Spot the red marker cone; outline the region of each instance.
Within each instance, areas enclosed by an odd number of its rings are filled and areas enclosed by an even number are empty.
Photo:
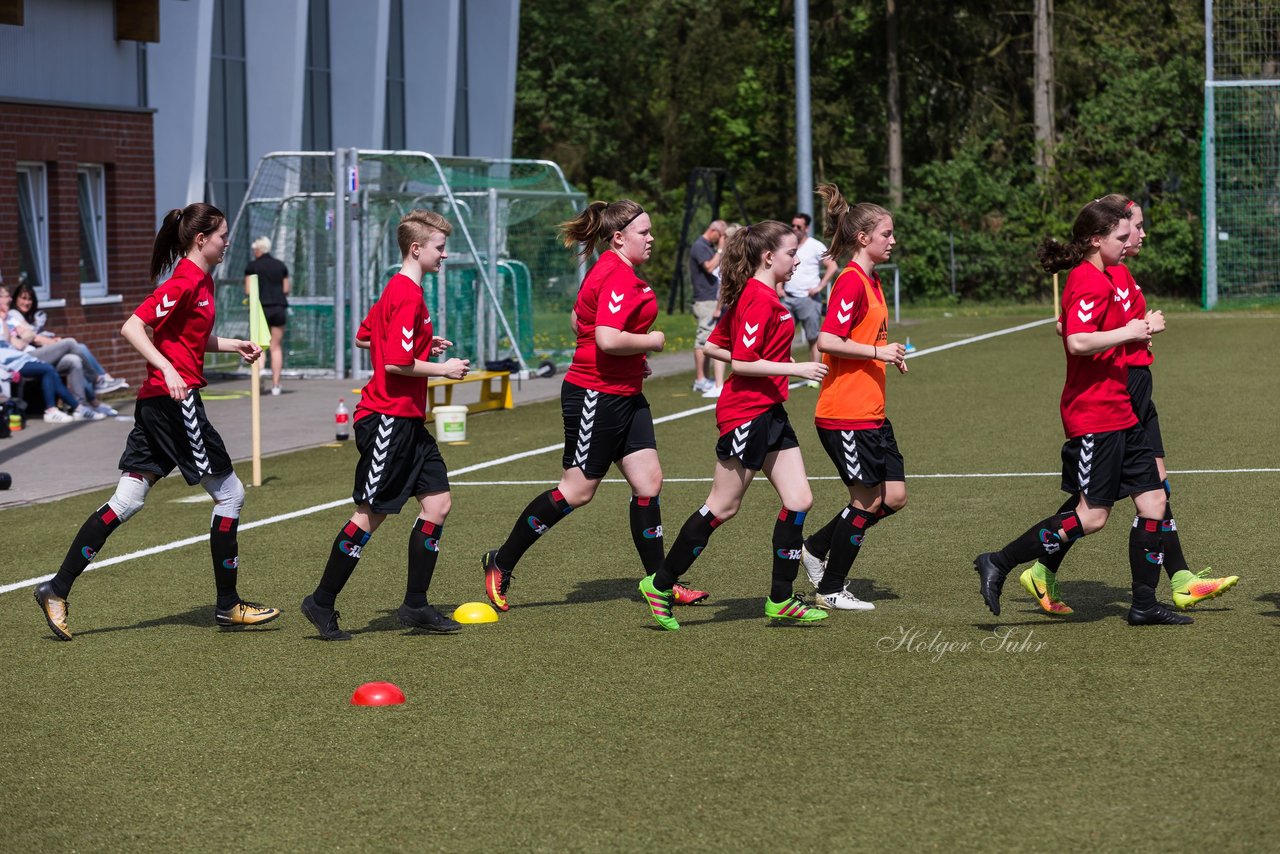
[[[403,704],[406,700],[405,694],[394,683],[379,681],[363,683],[354,692],[351,699],[351,704],[365,706],[382,706]]]

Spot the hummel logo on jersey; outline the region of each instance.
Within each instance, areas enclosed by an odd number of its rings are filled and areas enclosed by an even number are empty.
[[[786,560],[800,560],[801,556],[801,549],[779,549],[775,552],[779,558]]]
[[[197,307],[206,307],[210,304],[210,300],[205,300],[197,303]]]
[[[526,520],[527,522],[535,533],[540,536],[548,531],[550,527],[543,523],[535,516],[530,515]]]
[[[642,293],[647,293],[651,292],[652,289],[649,287],[645,287],[642,289]]]
[[[611,292],[608,307],[611,313],[617,313],[621,310],[624,297],[624,295],[615,292]]]
[[[165,317],[176,304],[176,300],[170,300],[167,295],[162,295],[161,304],[156,306],[156,317]]]
[[[339,549],[345,554],[358,560],[361,556],[362,546],[346,539],[339,542]]]
[[[402,331],[403,339],[401,343],[402,348],[407,352],[412,350],[413,344],[413,330],[409,327],[402,327]]]
[[[847,302],[842,299],[840,302],[840,308],[837,312],[837,319],[841,324],[848,323],[852,317],[851,310],[854,304],[852,301]]]
[[[756,334],[759,328],[759,322],[754,326],[748,323],[744,323],[744,333],[742,337],[742,342],[744,346],[748,347],[753,346],[757,339]]]
[[[741,458],[745,451],[747,442],[750,432],[750,422],[735,429],[731,440],[732,454]]]
[[[659,525],[644,530],[642,533],[643,537],[647,539],[659,539],[663,537],[663,527]]]
[[[222,563],[223,568],[231,570],[238,569],[238,556],[224,560]]]
[[[1081,438],[1081,448],[1077,474],[1080,491],[1087,492],[1091,475],[1091,464],[1094,448],[1094,442],[1092,434],[1088,434]]]

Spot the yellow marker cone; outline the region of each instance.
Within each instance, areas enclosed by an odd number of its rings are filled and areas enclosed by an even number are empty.
[[[493,623],[498,621],[498,616],[494,609],[487,603],[479,602],[468,602],[458,606],[452,614],[452,619],[460,623],[467,624]]]

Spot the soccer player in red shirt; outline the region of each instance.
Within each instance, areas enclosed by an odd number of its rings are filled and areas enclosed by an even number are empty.
[[[819,394],[815,416],[817,434],[849,492],[850,502],[822,529],[807,539],[801,557],[816,592],[815,603],[823,609],[870,610],[875,606],[858,598],[847,590],[846,579],[870,527],[906,505],[905,465],[885,410],[885,371],[888,363],[907,373],[904,344],[888,342],[887,308],[875,264],[888,262],[895,242],[892,215],[879,205],[864,203],[851,207],[834,184],[817,188],[827,203],[827,233],[833,257],[853,256],[836,280],[826,317],[816,343],[829,369]]]
[[[1066,380],[1061,399],[1061,413],[1067,440],[1062,449],[1063,468],[1062,489],[1073,497],[1058,512],[1036,524],[1000,551],[981,554],[974,560],[983,599],[993,614],[1000,614],[999,596],[1006,577],[1016,566],[1060,551],[1062,544],[1102,529],[1117,498],[1132,496],[1138,512],[1128,540],[1133,602],[1126,618],[1131,625],[1185,624],[1193,621],[1166,608],[1154,598],[1163,557],[1161,523],[1167,505],[1153,454],[1131,405],[1127,387],[1126,345],[1149,343],[1152,324],[1145,318],[1130,318],[1107,270],[1120,262],[1132,236],[1129,209],[1113,199],[1101,199],[1086,205],[1076,217],[1070,242],[1064,245],[1046,237],[1037,253],[1046,272],[1071,269],[1063,294],[1063,338],[1067,364]]]
[[[796,266],[797,239],[791,227],[778,221],[766,221],[739,230],[730,241],[721,264],[723,313],[705,348],[710,357],[732,363],[733,371],[717,402],[716,417],[720,437],[711,491],[703,506],[686,520],[659,570],[641,580],[640,589],[657,623],[667,631],[680,629],[672,611],[675,583],[703,550],[716,527],[736,515],[742,499],[756,472],[763,471],[783,502],[773,530],[772,587],[763,607],[767,618],[811,623],[826,618],[827,613],[807,606],[792,590],[801,557],[803,520],[813,501],[796,435],[783,406],[788,397],[788,377],[817,381],[827,375],[827,366],[819,362],[794,362],[790,353],[796,327],[790,311],[782,304],[777,289],[790,278]]]
[[[615,463],[631,487],[630,524],[633,540],[646,574],[655,572],[663,559],[663,533],[659,500],[662,478],[650,407],[640,388],[649,373],[645,354],[663,351],[666,336],[660,331],[649,331],[658,313],[657,297],[634,269],[649,260],[654,239],[649,215],[633,200],[595,201],[576,217],[560,226],[565,247],[580,246],[581,258],[598,249],[603,250],[581,285],[571,319],[578,339],[572,362],[562,384],[561,401],[565,435],[562,478],[556,487],[539,495],[521,512],[504,544],[482,555],[486,594],[500,612],[510,608],[506,596],[514,569],[525,552],[567,514],[591,501],[606,471]],[[681,604],[696,604],[709,594],[683,586],[677,593]]]
[[[202,364],[207,351],[237,353],[251,363],[263,354],[254,342],[214,336],[215,301],[211,270],[222,261],[227,247],[227,222],[221,211],[208,204],[196,203],[166,213],[154,243],[149,273],[155,282],[167,269],[173,272],[135,311],[122,326],[121,335],[148,361],[148,376],[138,392],[134,425],[119,463],[122,475],[114,495],[87,519],[73,541],[56,576],[36,587],[34,596],[56,638],[70,641],[67,598],[74,582],[101,549],[112,532],[141,509],[151,485],[177,467],[189,485],[200,484],[215,500],[210,529],[210,546],[216,590],[215,623],[226,628],[259,625],[278,618],[280,610],[242,600],[237,593],[238,555],[237,528],[245,493],[220,436],[207,419],[199,390],[206,385]]]
[[[352,498],[357,508],[335,538],[316,591],[302,600],[301,610],[325,641],[346,641],[352,637],[339,626],[335,600],[354,571],[368,540],[389,514],[398,513],[411,495],[421,506],[409,537],[406,593],[397,613],[400,624],[433,632],[456,632],[462,627],[429,604],[426,596],[437,562],[444,521],[452,508],[447,469],[437,444],[424,425],[429,377],[463,378],[469,370],[469,361],[455,358],[441,363],[429,361],[452,344],[434,335],[424,298],[423,277],[437,272],[447,255],[445,244],[452,227],[444,217],[428,210],[412,210],[402,218],[396,232],[403,263],[363,320],[356,337],[357,345],[371,351],[372,372],[353,417],[359,455]]]
[[[1182,549],[1177,525],[1172,513],[1164,449],[1158,415],[1152,396],[1153,385],[1150,367],[1154,359],[1150,345],[1140,342],[1125,346],[1124,360],[1128,368],[1127,387],[1134,412],[1155,455],[1158,471],[1166,496],[1166,509],[1161,525],[1164,557],[1163,566],[1169,578],[1175,607],[1184,609],[1206,599],[1217,597],[1238,582],[1238,576],[1208,578],[1209,568],[1193,574],[1190,570]],[[1047,614],[1064,615],[1074,612],[1057,595],[1057,572],[1072,544],[1066,541],[1058,552],[1045,556],[1021,574],[1020,582]],[[1162,311],[1148,311],[1144,294],[1124,263],[1108,267],[1106,271],[1115,285],[1115,292],[1130,318],[1148,319],[1153,335],[1164,331],[1165,325]],[[1142,207],[1117,193],[1104,198],[1126,206],[1129,211],[1132,234],[1125,258],[1136,257],[1141,251],[1145,238],[1145,223]]]

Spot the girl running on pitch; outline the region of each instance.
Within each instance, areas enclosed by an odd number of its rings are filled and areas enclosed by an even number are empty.
[[[580,256],[603,249],[579,290],[572,317],[577,339],[573,360],[562,384],[561,399],[565,436],[562,478],[556,487],[535,497],[518,517],[504,544],[482,555],[486,594],[500,612],[508,610],[507,593],[514,569],[525,552],[567,514],[590,501],[611,464],[616,464],[632,490],[629,526],[646,575],[656,572],[663,560],[663,533],[659,503],[662,475],[649,405],[641,390],[648,373],[646,353],[663,351],[665,334],[650,329],[658,313],[657,297],[635,271],[650,258],[653,241],[650,216],[633,200],[592,202],[581,214],[560,226],[565,247],[581,246]],[[682,586],[675,593],[678,604],[696,604],[709,594]]]
[[[198,390],[207,384],[202,370],[205,352],[233,352],[254,363],[263,353],[254,342],[214,336],[215,302],[211,270],[222,261],[227,247],[227,221],[220,210],[202,202],[165,215],[154,244],[150,272],[153,282],[171,268],[171,277],[156,288],[123,325],[121,335],[148,361],[148,376],[139,390],[134,425],[119,463],[122,475],[114,495],[84,522],[55,577],[35,588],[35,598],[56,638],[70,641],[67,598],[76,579],[99,552],[112,532],[142,508],[146,495],[156,480],[178,468],[189,485],[201,485],[215,500],[210,527],[210,547],[216,592],[215,623],[226,628],[259,625],[278,618],[280,610],[242,600],[237,591],[238,560],[237,525],[245,494],[221,438],[209,422]]]
[[[667,631],[680,629],[672,611],[678,579],[705,548],[715,528],[735,515],[756,472],[763,471],[783,502],[773,529],[772,586],[763,607],[766,618],[811,623],[828,617],[825,612],[808,607],[792,588],[799,568],[804,518],[813,501],[796,436],[783,405],[788,397],[788,377],[819,381],[827,374],[827,366],[818,362],[793,362],[790,354],[796,323],[778,296],[778,287],[789,279],[795,269],[798,241],[792,228],[780,222],[766,221],[741,229],[729,242],[721,265],[723,313],[705,348],[708,356],[731,363],[734,370],[717,402],[716,415],[719,438],[711,491],[703,506],[686,520],[659,570],[641,581],[640,588],[655,620]]]
[[[1070,242],[1064,245],[1046,237],[1037,253],[1046,272],[1071,269],[1063,295],[1063,336],[1067,365],[1066,380],[1061,399],[1061,413],[1067,440],[1062,449],[1063,468],[1062,487],[1073,499],[997,552],[982,553],[973,561],[980,578],[980,593],[992,614],[1000,614],[999,596],[1006,576],[1017,566],[1058,552],[1063,544],[1102,529],[1117,498],[1132,496],[1138,512],[1128,540],[1133,602],[1126,618],[1131,625],[1186,624],[1192,619],[1172,612],[1155,600],[1163,551],[1161,526],[1167,506],[1154,455],[1132,406],[1127,387],[1126,345],[1149,343],[1153,331],[1149,319],[1130,317],[1107,270],[1120,262],[1132,238],[1131,210],[1111,198],[1088,203],[1076,217]]]
[[[879,205],[861,203],[851,208],[836,186],[829,184],[817,188],[827,205],[826,230],[832,258],[852,253],[852,259],[837,278],[817,344],[830,371],[822,383],[814,419],[820,440],[849,491],[850,501],[824,528],[806,540],[802,558],[817,593],[815,601],[819,608],[842,610],[870,610],[875,607],[848,592],[846,580],[869,529],[882,518],[903,508],[907,500],[904,463],[890,422],[885,416],[885,381],[886,363],[906,374],[904,344],[888,342],[886,304],[875,265],[887,262],[895,245],[893,216]]]
[[[1153,385],[1150,366],[1153,362],[1152,348],[1147,344],[1135,343],[1126,346],[1124,359],[1128,367],[1128,388],[1133,410],[1146,434],[1146,438],[1155,455],[1158,471],[1166,497],[1166,510],[1161,524],[1164,554],[1163,567],[1171,582],[1173,603],[1182,610],[1206,599],[1217,597],[1238,582],[1239,576],[1208,578],[1209,568],[1194,574],[1190,571],[1180,543],[1180,537],[1168,498],[1171,494],[1157,410],[1152,399]],[[1056,574],[1070,548],[1069,541],[1056,553],[1045,556],[1021,574],[1020,583],[1047,614],[1068,615],[1074,611],[1059,598]],[[1127,309],[1129,318],[1143,318],[1150,322],[1153,335],[1165,329],[1162,311],[1148,311],[1144,294],[1124,263],[1107,267],[1122,305]],[[1125,258],[1136,257],[1141,251],[1145,237],[1143,208],[1117,193],[1103,198],[1126,206],[1130,212],[1132,234]]]

